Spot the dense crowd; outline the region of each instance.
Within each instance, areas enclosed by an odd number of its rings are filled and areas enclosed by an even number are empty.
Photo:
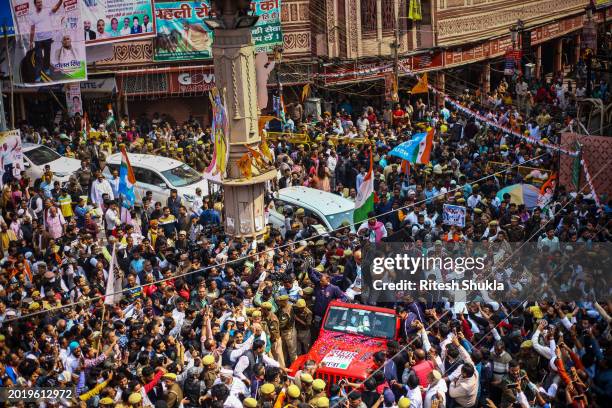
[[[320,117],[305,114],[299,102],[290,106],[286,123],[274,120],[266,125],[278,175],[270,185],[265,208],[284,213],[287,229],[283,232],[268,224],[264,240],[252,243],[224,235],[222,193],[187,201],[173,190],[166,202],[153,202],[148,195],[126,212],[117,198],[118,172],[107,180],[102,174],[106,157],[124,145],[128,151],[173,157],[203,172],[213,155],[209,128],[193,119],[179,126],[164,115],[97,124],[85,133],[79,116],[52,129],[21,127],[24,140],[45,144],[65,156],[81,159],[82,166],[64,186],[54,181],[50,169],[38,180],[5,178],[1,199],[0,342],[0,387],[73,387],[74,398],[47,400],[39,406],[136,407],[426,407],[604,407],[612,396],[611,297],[592,299],[580,279],[567,284],[584,288],[572,302],[554,299],[472,300],[460,312],[443,300],[405,297],[390,303],[402,321],[397,338],[371,357],[371,373],[363,383],[327,383],[317,375],[318,363],[310,360],[295,373],[288,369],[297,356],[308,352],[316,339],[330,301],[367,302],[362,296],[362,250],[372,243],[394,240],[430,249],[444,242],[536,243],[544,258],[556,263],[568,244],[603,245],[610,241],[610,203],[596,204],[591,190],[558,185],[542,205],[528,207],[496,193],[505,186],[523,182],[541,186],[557,171],[559,132],[569,122],[582,86],[567,90],[556,77],[555,84],[529,86],[522,79],[512,88],[505,80],[488,96],[466,90],[456,102],[479,113],[491,123],[476,119],[449,103],[430,106],[417,96],[384,110],[341,100]],[[305,209],[277,205],[272,191],[300,184],[354,199],[374,156],[375,209],[369,221],[319,235]],[[406,167],[388,151],[429,127],[436,129],[430,164]],[[443,225],[441,211],[444,203],[467,207],[466,227]],[[124,290],[114,305],[103,305],[109,270],[119,275]],[[548,144],[549,148],[509,135],[494,125],[507,127]],[[308,142],[294,143],[292,133],[272,137],[276,131],[306,133]],[[597,87],[603,98],[609,98],[605,82]],[[116,265],[111,265],[113,247],[116,251]],[[567,268],[581,268],[579,259]]]

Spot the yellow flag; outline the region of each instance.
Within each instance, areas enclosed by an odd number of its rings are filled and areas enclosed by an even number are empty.
[[[261,133],[261,144],[260,149],[265,158],[271,163],[273,162],[273,156],[271,151],[268,145],[266,137],[266,132],[264,129]]]
[[[428,91],[428,78],[427,73],[424,73],[421,77],[416,85],[412,88],[411,93],[416,94],[423,93],[427,93]]]
[[[302,91],[301,100],[302,102],[309,96],[310,92],[310,84],[305,84]]]

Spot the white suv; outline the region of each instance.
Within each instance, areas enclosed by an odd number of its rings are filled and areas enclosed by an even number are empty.
[[[162,156],[129,153],[128,157],[136,179],[135,189],[136,205],[140,205],[147,191],[151,191],[153,202],[160,202],[165,205],[171,189],[176,189],[184,204],[194,201],[196,195],[195,190],[200,187],[203,196],[209,196],[209,183],[201,174],[183,162]],[[113,170],[119,171],[121,160],[121,153],[116,153],[107,158],[103,174],[107,179],[111,179]]]
[[[68,181],[71,175],[81,168],[81,161],[79,160],[62,156],[55,151],[44,145],[28,143],[23,143],[22,149],[24,154],[24,163],[25,171],[32,183],[43,175],[45,166],[49,165],[54,176],[52,181],[59,181],[61,185]]]

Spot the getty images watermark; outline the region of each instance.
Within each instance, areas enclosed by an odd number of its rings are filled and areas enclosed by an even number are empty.
[[[563,301],[590,301],[594,299],[606,299],[612,295],[610,284],[612,257],[612,243],[580,243],[534,242],[513,244],[506,242],[440,242],[424,243],[419,241],[396,243],[387,242],[365,247],[361,264],[363,281],[362,298],[368,303],[394,302],[405,300],[406,296],[433,301],[461,302],[478,301],[492,302],[552,299]]]
[[[372,283],[375,290],[407,290],[411,291],[422,290],[434,291],[467,290],[484,290],[488,291],[497,290],[501,291],[505,290],[505,284],[494,279],[486,279],[482,281],[471,279],[459,279],[468,272],[472,272],[476,277],[486,270],[486,257],[465,257],[413,256],[406,253],[398,254],[391,257],[383,257],[379,256],[373,258],[371,272],[374,278]],[[401,275],[406,274],[413,276],[419,271],[451,271],[455,274],[457,279],[451,279],[447,281],[440,281],[436,279],[421,279],[417,280],[407,279],[391,282],[383,280],[385,272],[392,270]]]

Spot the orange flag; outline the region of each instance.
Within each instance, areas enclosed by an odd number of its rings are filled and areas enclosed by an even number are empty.
[[[401,173],[403,173],[407,176],[411,175],[410,174],[410,162],[407,160],[402,160],[401,165]]]
[[[261,168],[265,167],[265,164],[262,158],[262,154],[259,151],[252,148],[246,145],[244,146],[247,147],[247,148],[251,156],[255,161],[257,167]]]
[[[557,175],[556,173],[552,173],[549,177],[547,181],[541,186],[540,191],[542,195],[546,194],[546,190],[550,187],[553,191],[554,190],[556,183]]]
[[[252,174],[251,163],[251,157],[249,153],[247,152],[238,160],[237,164],[241,173],[242,176],[246,178],[251,178]]]
[[[427,93],[429,89],[428,88],[428,78],[427,73],[424,73],[421,77],[416,85],[412,88],[411,92],[412,94]]]

